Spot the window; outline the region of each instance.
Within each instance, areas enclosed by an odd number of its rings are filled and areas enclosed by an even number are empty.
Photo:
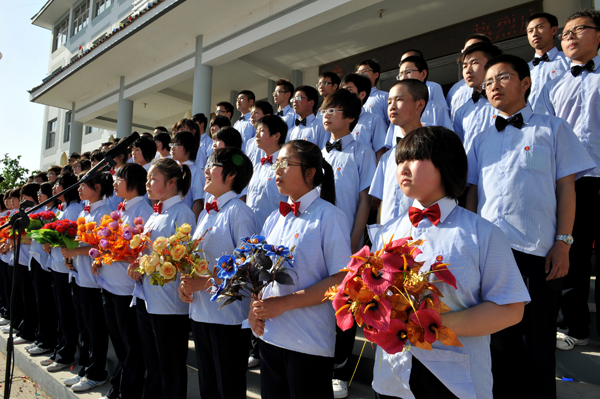
[[[99,129],[97,127],[85,126],[84,130],[86,135],[96,131]]]
[[[97,16],[103,12],[110,7],[113,1],[114,0],[94,0],[94,16]]]
[[[70,132],[71,120],[71,116],[72,112],[68,111],[65,116],[65,126],[64,130],[63,143],[69,142],[70,140]]]
[[[73,26],[72,35],[74,35],[83,29],[87,25],[89,17],[89,4],[88,0],[84,0],[81,4],[74,9],[73,14]]]
[[[53,47],[52,51],[55,51],[62,46],[67,43],[68,31],[68,16],[64,20],[57,24],[54,30]]]
[[[57,124],[57,119],[52,119],[54,120],[49,121],[47,127],[46,149],[48,149],[54,147],[55,143],[55,139]]]

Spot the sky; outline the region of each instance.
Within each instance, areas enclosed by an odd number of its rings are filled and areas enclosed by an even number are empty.
[[[47,0],[0,0],[0,52],[2,56],[0,63],[0,159],[7,152],[12,159],[21,154],[21,165],[31,171],[39,169],[40,163],[43,133],[44,127],[44,105],[30,102],[28,90],[38,85],[47,74],[51,43],[51,31],[31,24],[31,18],[40,10]]]

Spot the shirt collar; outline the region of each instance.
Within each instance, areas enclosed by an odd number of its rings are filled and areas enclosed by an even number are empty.
[[[299,212],[300,214],[304,213],[309,206],[319,197],[319,193],[317,189],[315,188],[304,195],[299,199],[296,201],[300,202]],[[288,196],[288,203],[291,204],[294,202]]]
[[[281,150],[277,150],[277,151],[272,154],[271,153],[273,163],[275,163],[278,155],[280,151]],[[265,152],[261,150],[262,153],[265,157],[266,155],[266,153]],[[264,165],[266,166],[271,167],[271,165]]]
[[[281,111],[283,111],[284,115],[290,112],[292,109],[289,103],[287,106],[286,104],[286,108],[285,106]]]
[[[307,126],[317,117],[312,113],[310,113],[306,118],[306,124]],[[296,113],[296,119],[297,119],[301,120],[302,118],[298,115]]]
[[[440,223],[443,223],[447,217],[453,210],[457,206],[456,201],[448,197],[444,197],[436,202],[440,208]],[[418,201],[414,199],[413,207],[422,210],[426,208]],[[433,205],[435,204],[432,204],[429,206]]]
[[[376,86],[374,86],[371,88],[370,95],[373,95],[377,90]]]
[[[194,161],[192,161],[188,159],[188,160],[182,163],[182,165],[186,165],[190,166],[190,165],[194,164]]]
[[[523,122],[526,124],[533,114],[533,112],[528,103],[525,107],[518,111],[514,114],[507,118],[507,119],[511,117],[520,113],[522,113],[521,114],[523,118]],[[499,115],[502,117],[505,117],[501,115]]]
[[[182,202],[182,199],[180,195],[176,195],[164,201],[162,201],[162,211],[163,213],[172,206],[180,202]]]
[[[127,201],[128,200],[123,200],[123,202],[126,206],[130,207],[134,205],[144,199],[144,197],[142,196],[137,196]]]
[[[594,71],[596,71],[600,65],[600,56],[596,56],[592,59],[594,62]],[[577,63],[573,61],[571,63],[571,67],[576,66],[581,66],[586,64]]]
[[[235,191],[231,190],[223,194],[219,197],[216,199],[217,203],[218,209],[222,209],[227,202],[234,198],[237,198],[237,193],[236,195]]]
[[[90,207],[90,213],[101,206],[105,205],[106,201],[107,200],[104,199],[97,201],[94,203],[89,205]]]
[[[555,47],[554,47],[546,53],[549,59],[550,60],[552,61],[558,53],[558,49]],[[540,55],[536,53],[534,54],[534,58],[540,58],[544,55]]]
[[[150,161],[149,163],[147,163],[144,165],[143,166],[146,171],[147,173],[149,169],[152,165],[152,164]]]
[[[243,115],[244,119],[244,121],[250,121],[251,112],[249,112]]]
[[[353,138],[352,134],[347,134],[349,135],[344,136],[340,139],[336,140],[341,142],[342,150],[349,144],[353,141],[354,141],[354,136]],[[332,144],[334,143],[336,142],[332,142]]]

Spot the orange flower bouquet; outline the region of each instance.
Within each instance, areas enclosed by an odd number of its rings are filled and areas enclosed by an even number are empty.
[[[416,247],[422,244],[423,240],[414,241],[409,237],[394,241],[390,240],[382,250],[372,253],[367,245],[354,255],[344,271],[348,273],[339,286],[331,287],[325,297],[333,302],[338,326],[344,331],[350,328],[355,321],[360,327],[364,327],[364,334],[366,339],[377,344],[390,355],[402,351],[407,343],[426,350],[431,350],[433,342],[440,341],[445,345],[462,346],[454,332],[442,324],[441,314],[451,310],[441,301],[442,294],[429,278],[434,275],[438,280],[457,288],[455,278],[448,268],[448,264],[437,262],[431,265],[430,271],[420,272],[423,262],[415,262],[415,258],[421,251]]]
[[[115,262],[135,262],[143,250],[147,246],[150,241],[144,233],[144,220],[140,217],[135,218],[133,227],[125,224],[121,218],[121,212],[115,211],[108,215],[104,215],[99,225],[95,222],[88,222],[82,217],[77,220],[77,225],[78,241],[88,244],[92,247],[89,254],[94,260],[95,264],[100,265],[103,263],[109,265]]]
[[[199,248],[200,242],[204,239],[204,235],[193,241],[190,234],[191,232],[191,226],[186,223],[177,229],[176,233],[169,238],[163,237],[158,237],[152,244],[152,251],[149,255],[145,255],[140,258],[138,271],[148,276],[152,285],[158,285],[162,286],[176,280],[177,272],[183,275],[191,277],[205,276],[210,275],[208,268],[208,262],[202,254],[203,250]]]

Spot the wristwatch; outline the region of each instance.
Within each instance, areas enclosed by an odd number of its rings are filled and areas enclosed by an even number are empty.
[[[566,235],[557,235],[555,239],[555,240],[559,241],[558,240],[564,241],[566,244],[571,245],[573,244],[574,240],[572,235],[568,234]]]

